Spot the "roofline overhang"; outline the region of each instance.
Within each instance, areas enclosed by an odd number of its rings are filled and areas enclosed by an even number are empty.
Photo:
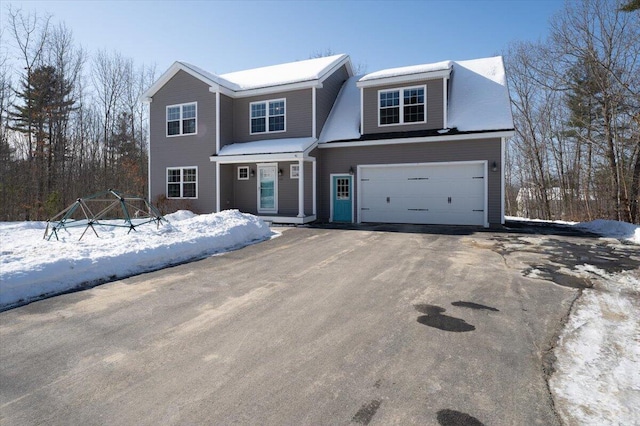
[[[445,78],[449,78],[452,68],[442,70],[416,73],[387,77],[375,78],[357,82],[356,85],[359,88],[365,88],[393,84],[399,84],[412,82]]]
[[[472,133],[467,133],[451,135],[429,136],[402,138],[383,139],[359,141],[327,142],[318,144],[319,149],[339,148],[350,147],[375,146],[418,143],[440,142],[497,138],[505,138],[512,137],[516,132],[512,130],[504,130],[500,131],[491,131]]]
[[[227,96],[234,98],[240,98],[270,94],[282,92],[323,87],[323,82],[338,69],[342,66],[346,65],[349,77],[353,75],[353,71],[349,55],[345,55],[338,61],[325,69],[318,78],[298,82],[245,89],[235,90],[207,77],[181,62],[177,61],[172,64],[149,89],[141,95],[140,100],[147,103],[152,102],[152,97],[172,78],[181,70],[186,72],[195,78],[209,85],[209,91],[213,93],[219,92]],[[221,75],[219,79],[225,79]]]
[[[303,160],[306,161],[315,161],[315,157],[310,157],[306,152],[292,152],[288,153],[258,154],[235,155],[223,156],[210,156],[209,158],[211,162],[216,162],[220,164],[254,163],[267,162],[286,162]]]
[[[151,98],[172,78],[180,71],[184,71],[195,78],[207,84],[212,92],[219,91],[221,87],[219,83],[201,74],[180,62],[176,61],[158,78],[151,87],[142,94],[140,98],[143,102],[151,102]]]

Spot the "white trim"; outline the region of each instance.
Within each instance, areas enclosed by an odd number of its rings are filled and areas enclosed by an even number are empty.
[[[288,224],[304,224],[315,221],[317,219],[316,215],[305,216],[304,218],[300,218],[296,216],[271,216],[260,214],[256,215],[258,217],[266,222]]]
[[[316,93],[316,87],[313,87],[312,90],[312,137],[317,139],[317,129],[316,110],[316,100],[317,102]],[[285,111],[286,113],[286,109],[285,107]]]
[[[147,182],[148,190],[148,200],[150,204],[153,204],[152,199],[152,180],[151,171],[152,173],[151,160],[152,153],[151,144],[151,127],[152,126],[148,125],[147,130],[147,147],[148,157],[147,161],[148,173],[148,184]],[[150,105],[147,105],[148,111],[148,123],[152,122],[151,121],[151,116]],[[165,180],[166,182],[166,175]]]
[[[299,164],[290,164],[290,179],[298,179],[300,174],[300,171]],[[296,174],[294,177],[294,168],[296,168],[297,166]]]
[[[199,177],[198,166],[171,166],[165,168],[165,197],[168,199],[198,199],[199,191],[199,184],[198,186]],[[196,173],[195,188],[195,197],[183,197],[184,184],[186,183],[184,180],[184,169],[195,169]],[[169,192],[168,171],[171,170],[180,170],[180,197],[168,197]],[[171,182],[175,184],[179,182]]]
[[[302,152],[296,152],[294,153],[286,153],[264,154],[241,155],[227,156],[210,156],[210,161],[222,164],[244,163],[265,162],[275,162],[296,161],[302,158],[306,160],[312,160],[313,158]]]
[[[448,78],[451,72],[451,68],[445,70],[425,72],[412,74],[408,74],[390,77],[382,77],[363,81],[359,81],[356,83],[357,87],[364,88],[392,84],[401,84],[411,82],[429,80],[444,78]]]
[[[184,136],[190,136],[197,135],[198,125],[198,108],[197,101],[178,104],[166,105],[165,110],[165,136],[169,138]],[[184,119],[183,114],[183,110],[185,106],[189,106],[194,104],[195,108],[195,132],[191,133],[184,133],[183,124]],[[175,108],[178,107],[180,111],[180,115],[178,120],[170,120],[179,122],[179,133],[174,135],[168,135],[168,125],[169,121],[168,114],[168,108]]]
[[[355,217],[355,208],[354,185],[354,175],[347,173],[331,173],[330,176],[330,214],[329,221],[333,223],[334,201],[334,177],[346,177],[350,178],[350,190],[352,211],[351,212],[351,222],[346,223],[354,223]],[[359,204],[359,197],[358,199],[358,206]],[[359,171],[359,165],[358,167],[358,173]]]
[[[299,169],[298,190],[298,217],[303,218],[305,217],[304,210],[305,199],[304,194],[304,160],[300,159],[298,162]]]
[[[426,123],[427,121],[427,85],[419,85],[417,86],[409,86],[377,90],[377,123],[378,127],[401,126]],[[424,117],[422,121],[404,122],[404,91],[414,89],[423,89],[424,91],[423,97],[424,101],[423,103],[424,107]],[[398,109],[399,107],[399,122],[397,123],[381,124],[380,119],[380,113],[382,108],[380,105],[380,97],[381,93],[387,93],[390,92],[398,92],[399,100]],[[387,108],[396,108],[394,107],[384,107]],[[419,103],[414,105],[420,105]]]
[[[216,130],[215,139],[216,137],[215,144],[215,154],[218,154],[220,150],[220,93],[218,90],[215,94],[216,104]]]
[[[317,212],[317,188],[316,190],[317,182],[317,177],[316,164],[315,157],[312,161],[312,213],[314,217],[316,216]]]
[[[237,180],[249,180],[250,178],[250,170],[249,166],[238,166],[237,169]],[[241,173],[239,172],[243,169],[246,170],[246,177],[241,177]]]
[[[501,140],[501,162],[499,168],[501,175],[501,224],[505,225],[505,198],[506,194],[505,189],[505,169],[504,171],[505,160],[506,138],[502,137]]]
[[[360,87],[360,127],[359,132],[361,136],[364,134],[364,89]]]
[[[287,111],[286,98],[280,98],[276,99],[272,99],[250,102],[249,105],[249,135],[257,135],[278,133],[282,133],[286,132],[287,126],[287,118],[286,120]],[[284,129],[280,130],[270,131],[269,128],[269,104],[273,102],[283,102],[284,106]],[[252,132],[252,106],[257,104],[265,104],[265,132]]]
[[[264,213],[277,213],[278,211],[278,162],[272,163],[258,163],[256,172],[257,192],[257,210],[259,214]],[[274,177],[274,208],[270,209],[260,208],[260,168],[275,168]]]
[[[318,144],[319,149],[335,148],[369,146],[406,144],[415,143],[436,142],[487,139],[505,137],[510,137],[514,135],[514,131],[501,131],[481,133],[475,133],[451,135],[405,138],[383,139],[364,141],[358,141],[327,143]]]
[[[453,165],[476,164],[482,164],[484,168],[484,206],[483,219],[485,228],[489,228],[488,215],[488,178],[488,160],[470,160],[468,161],[433,162],[415,163],[404,163],[382,164],[377,164],[357,165],[357,172],[358,176],[361,176],[362,169],[373,168],[386,168],[403,167],[426,166],[442,166]],[[360,211],[361,201],[361,182],[359,178],[357,181],[357,201],[359,207],[357,211],[357,223],[361,223]]]
[[[216,212],[220,212],[221,205],[220,200],[221,202],[220,195],[220,164],[216,164],[215,168],[216,178]]]
[[[176,61],[169,67],[149,89],[142,94],[141,99],[145,102],[151,102],[152,98],[157,92],[159,90],[180,71],[184,71],[193,77],[201,81],[210,86],[210,90],[217,91],[221,87],[217,82],[206,77],[180,62]]]
[[[448,93],[447,88],[449,80],[449,78],[448,77],[443,79],[443,129],[447,129],[448,127]]]

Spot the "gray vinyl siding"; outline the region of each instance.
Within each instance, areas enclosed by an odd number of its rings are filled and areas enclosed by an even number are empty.
[[[305,89],[267,95],[234,99],[233,142],[246,142],[259,140],[287,138],[310,137],[312,134],[312,96],[311,89]],[[286,132],[263,133],[250,135],[250,110],[249,106],[251,102],[271,100],[286,98],[285,123]]]
[[[501,176],[503,172],[501,162],[501,138],[492,139],[444,142],[433,142],[389,145],[320,149],[321,155],[318,173],[320,182],[317,188],[319,192],[318,219],[328,221],[330,216],[330,187],[329,183],[330,175],[334,173],[348,173],[350,166],[356,171],[358,165],[444,162],[488,160],[488,220],[490,224],[501,224]],[[357,174],[354,181],[354,194],[355,210],[357,213]],[[498,166],[497,173],[491,170],[494,160]]]
[[[258,214],[257,210],[257,164],[253,163],[243,164],[221,165],[221,181],[231,178],[228,192],[221,188],[221,209],[237,209],[245,213]],[[298,216],[298,179],[290,179],[290,165],[298,162],[278,162],[278,169],[282,170],[282,176],[278,176],[278,211],[276,215]],[[312,215],[313,200],[312,162],[304,162],[305,183],[305,214]],[[237,168],[247,166],[256,173],[247,180],[237,180]]]
[[[198,199],[175,200],[183,205],[187,205],[197,213],[209,213],[215,211],[215,186],[215,164],[209,161],[209,156],[215,153],[215,94],[210,92],[208,85],[182,71],[180,71],[153,96],[150,106],[150,199],[155,203],[159,196],[166,195],[166,167],[198,167]],[[171,137],[166,137],[166,106],[171,105],[197,102],[197,134]]]
[[[394,84],[372,87],[363,89],[363,102],[364,134],[399,132],[432,129],[441,129],[444,127],[443,106],[443,79],[438,79],[400,84]],[[378,126],[378,91],[381,90],[419,86],[426,85],[426,111],[427,119],[426,123]]]
[[[319,136],[331,110],[334,104],[339,91],[343,84],[348,78],[348,73],[345,65],[343,66],[329,77],[323,82],[323,87],[316,90],[316,122],[317,132],[316,137]]]
[[[222,164],[220,167],[220,209],[223,210],[232,209],[236,208],[234,204],[234,190],[233,186],[235,177],[237,173],[235,165],[227,164]]]
[[[221,94],[220,97],[220,148],[228,144],[233,143],[233,99],[225,95]]]

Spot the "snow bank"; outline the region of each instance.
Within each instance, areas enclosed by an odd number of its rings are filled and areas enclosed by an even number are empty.
[[[640,292],[640,280],[628,273],[612,275],[591,265],[586,265],[577,269],[583,273],[598,275],[598,288],[586,290],[576,304],[562,333],[555,354],[557,358],[555,365],[556,371],[550,379],[550,387],[556,401],[556,408],[566,424],[605,425],[635,425],[640,417],[640,342],[638,331],[640,320],[640,303],[637,296]]]
[[[640,244],[640,225],[635,225],[625,222],[609,220],[598,219],[590,222],[582,222],[577,225],[578,228],[607,237],[615,238],[628,241],[636,244]]]
[[[96,227],[99,238],[89,229],[80,242],[78,240],[85,228],[58,231],[60,240],[56,241],[54,237],[49,241],[43,239],[46,222],[0,223],[0,239],[2,243],[0,266],[0,308],[70,290],[79,286],[129,276],[240,247],[269,238],[272,234],[268,226],[259,218],[233,210],[228,210],[217,214],[195,215],[188,211],[179,211],[166,217],[171,222],[157,227],[153,224],[144,225],[127,234],[128,229],[103,226]]]

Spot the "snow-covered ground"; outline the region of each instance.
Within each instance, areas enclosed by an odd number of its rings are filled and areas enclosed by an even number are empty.
[[[574,305],[567,323],[561,334],[555,350],[556,359],[555,371],[550,380],[550,386],[558,413],[566,425],[640,425],[640,271],[636,270],[613,274],[589,264],[580,265],[574,272],[588,278],[594,283],[593,288],[584,290]],[[640,244],[640,226],[627,223],[608,220],[597,220],[585,223],[555,222],[562,225],[576,227],[605,237],[629,243]],[[529,220],[515,217],[507,219],[522,221]]]
[[[270,238],[275,235],[263,221],[254,216],[230,210],[216,214],[198,215],[183,210],[167,216],[170,222],[157,228],[152,224],[147,224],[128,234],[126,228],[97,227],[99,238],[89,230],[82,240],[77,241],[84,229],[80,228],[59,232],[59,239],[43,240],[46,222],[18,222],[0,223],[0,309],[6,307],[89,284],[132,275],[234,249]],[[586,263],[574,272],[588,276],[595,283],[593,289],[586,289],[574,305],[568,322],[560,337],[555,353],[557,358],[556,371],[549,382],[558,410],[566,424],[619,425],[640,424],[640,271],[629,271],[618,274],[611,274]],[[561,222],[566,226],[572,226],[622,241],[640,244],[640,226],[619,222],[599,220],[586,223]]]
[[[236,210],[229,210],[216,214],[196,215],[188,211],[181,211],[165,216],[169,220],[158,227],[152,223],[146,224],[127,234],[128,228],[96,226],[98,237],[89,229],[80,242],[80,237],[85,228],[81,227],[58,231],[59,241],[54,236],[49,240],[43,239],[47,222],[0,222],[0,309],[84,286],[133,275],[198,258],[235,249],[270,238],[274,234],[262,220],[252,215],[240,213]]]

